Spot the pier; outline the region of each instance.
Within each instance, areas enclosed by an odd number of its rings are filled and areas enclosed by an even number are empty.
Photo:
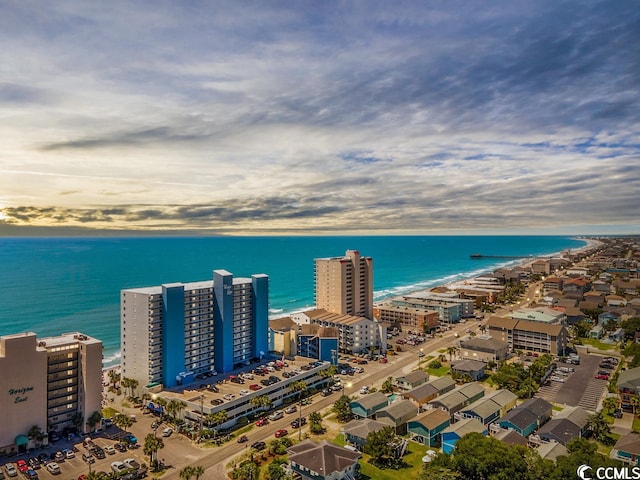
[[[477,253],[475,253],[470,255],[471,260],[472,259],[487,259],[485,258],[492,259],[523,259],[530,258],[533,256],[519,256],[497,255],[485,255]]]

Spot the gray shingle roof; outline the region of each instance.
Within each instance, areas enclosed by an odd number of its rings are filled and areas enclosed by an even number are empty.
[[[361,457],[360,453],[349,450],[329,442],[325,441],[317,443],[310,440],[306,440],[289,448],[289,461],[305,467],[326,477],[335,472],[339,472],[352,465]]]

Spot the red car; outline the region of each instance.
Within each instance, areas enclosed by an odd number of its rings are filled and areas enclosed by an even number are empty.
[[[17,467],[20,472],[23,473],[24,473],[30,468],[26,461],[22,459],[18,459],[16,463],[17,463]]]
[[[250,390],[255,391],[259,390],[263,388],[261,385],[257,384],[253,384],[249,386],[249,388]]]
[[[268,424],[269,423],[267,418],[265,417],[263,417],[256,422],[256,426],[263,426]]]
[[[288,431],[285,429],[280,429],[275,432],[275,437],[278,438],[282,437],[288,434]]]
[[[386,357],[384,357],[380,359],[380,363],[387,363],[388,361]]]
[[[599,374],[595,376],[596,379],[607,380],[608,380],[608,376],[600,374]]]

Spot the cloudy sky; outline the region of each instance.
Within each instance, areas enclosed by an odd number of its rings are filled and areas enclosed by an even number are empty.
[[[354,1],[75,1],[3,0],[0,9],[0,234],[109,230],[182,231],[212,234],[465,233],[640,233],[640,10],[636,1]]]

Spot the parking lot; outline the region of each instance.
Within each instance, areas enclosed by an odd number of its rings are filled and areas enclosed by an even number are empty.
[[[606,389],[608,380],[603,378],[595,378],[600,369],[599,365],[603,359],[601,355],[585,354],[580,354],[580,365],[567,364],[559,362],[557,372],[561,368],[574,368],[573,372],[563,375],[556,373],[553,377],[560,377],[561,381],[550,380],[544,385],[540,387],[536,396],[561,405],[578,406],[590,411],[595,411]]]
[[[94,452],[85,447],[79,437],[74,436],[73,440],[60,440],[46,448],[2,460],[1,463],[5,478],[9,478],[6,466],[7,462],[16,465],[22,461],[26,462],[36,473],[37,477],[30,477],[24,473],[25,478],[54,479],[63,476],[68,480],[77,479],[82,475],[86,475],[89,471],[111,473],[112,469],[111,464],[115,462],[128,463],[141,465],[146,462],[142,452],[142,448],[127,449],[123,452],[116,450],[113,446],[118,442],[104,438],[95,438],[95,445],[104,451],[104,458],[96,457]],[[52,458],[57,452],[62,452],[56,459]],[[39,457],[42,461],[37,463],[34,459]],[[65,450],[71,452],[64,454]],[[93,463],[87,463],[87,459]],[[54,468],[57,463],[58,468]]]

